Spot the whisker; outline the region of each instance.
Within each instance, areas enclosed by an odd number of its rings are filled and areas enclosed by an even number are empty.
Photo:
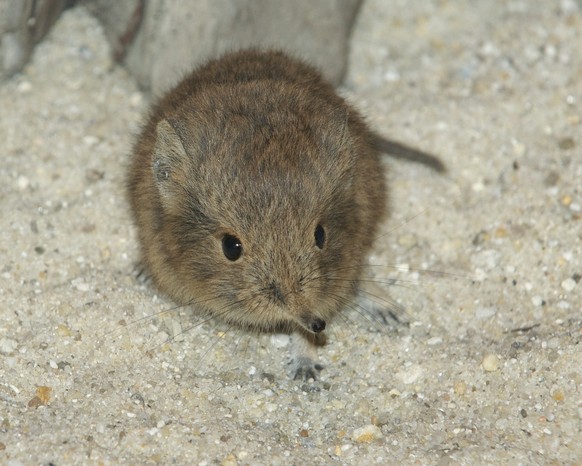
[[[222,332],[222,335],[215,335],[212,342],[208,348],[202,354],[199,359],[197,365],[193,368],[194,372],[200,371],[201,366],[204,361],[207,357],[210,352],[221,342],[232,329],[234,325],[230,325]],[[216,329],[216,325],[214,329]]]
[[[346,309],[352,310],[362,317],[379,332],[380,330],[379,323],[376,319],[372,319],[372,309],[369,309],[359,303],[357,299],[350,299],[336,294],[331,296]],[[402,314],[404,312],[399,304],[393,301],[391,302],[385,299],[372,295],[374,297],[379,301],[387,305],[387,309],[389,314],[394,317],[395,322],[405,325],[405,323],[396,315],[399,309]],[[379,310],[376,310],[377,316],[382,318],[383,324],[389,324],[389,322]],[[343,317],[348,316],[344,313],[340,311],[339,315]],[[397,311],[393,311],[395,307]]]
[[[402,222],[396,225],[390,229],[386,232],[374,238],[374,242],[381,238],[382,238],[388,235],[401,228],[408,223],[422,215],[429,209],[425,208],[421,210],[421,211],[414,215],[410,217],[405,218]]]

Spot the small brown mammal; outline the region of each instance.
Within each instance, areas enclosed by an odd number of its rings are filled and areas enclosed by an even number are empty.
[[[324,329],[355,297],[364,260],[387,209],[387,192],[379,155],[380,143],[361,118],[313,68],[282,53],[250,50],[232,53],[210,62],[190,74],[153,107],[149,120],[136,141],[128,179],[129,197],[139,235],[143,265],[159,289],[180,304],[192,306],[196,312],[214,317],[239,328],[262,332],[289,331],[294,341],[293,368],[295,377],[314,378],[321,367],[314,358],[315,346],[324,342]]]

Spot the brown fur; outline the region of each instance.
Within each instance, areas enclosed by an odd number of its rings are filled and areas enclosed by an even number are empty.
[[[194,309],[240,327],[260,331],[287,330],[311,338],[316,319],[326,322],[351,303],[357,288],[363,262],[386,210],[386,186],[373,135],[360,117],[312,67],[278,52],[245,51],[229,54],[194,71],[154,106],[150,118],[136,141],[128,179],[129,197],[138,230],[142,261],[158,288],[178,303],[192,305]],[[242,257],[230,262],[221,251],[224,233],[238,237],[243,245]],[[324,227],[326,240],[323,249],[317,247],[313,234],[318,224]],[[312,376],[314,372],[299,366],[298,373]]]

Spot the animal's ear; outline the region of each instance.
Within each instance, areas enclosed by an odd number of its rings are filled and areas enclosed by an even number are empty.
[[[184,180],[184,166],[188,158],[187,154],[181,139],[174,128],[168,120],[164,119],[158,122],[156,129],[156,140],[153,152],[153,160],[152,167],[154,180],[162,199],[162,202],[167,206],[171,204]]]

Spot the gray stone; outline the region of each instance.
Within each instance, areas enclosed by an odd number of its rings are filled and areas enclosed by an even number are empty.
[[[122,61],[129,47],[133,41],[142,23],[147,0],[126,0],[122,1],[114,0],[90,0],[83,3],[88,9],[103,25],[105,34],[110,44],[113,56],[116,61]]]
[[[0,0],[0,80],[9,77],[21,70],[28,60],[35,44],[41,40],[69,2],[65,0]]]
[[[361,0],[320,0],[316,2],[308,0],[198,0],[194,3],[177,0],[160,0],[117,2],[110,0],[90,0],[84,4],[101,20],[117,58],[124,62],[143,88],[158,96],[175,84],[181,77],[199,63],[228,51],[246,47],[277,48],[283,49],[307,60],[319,67],[332,82],[339,83],[345,71],[350,30]]]

